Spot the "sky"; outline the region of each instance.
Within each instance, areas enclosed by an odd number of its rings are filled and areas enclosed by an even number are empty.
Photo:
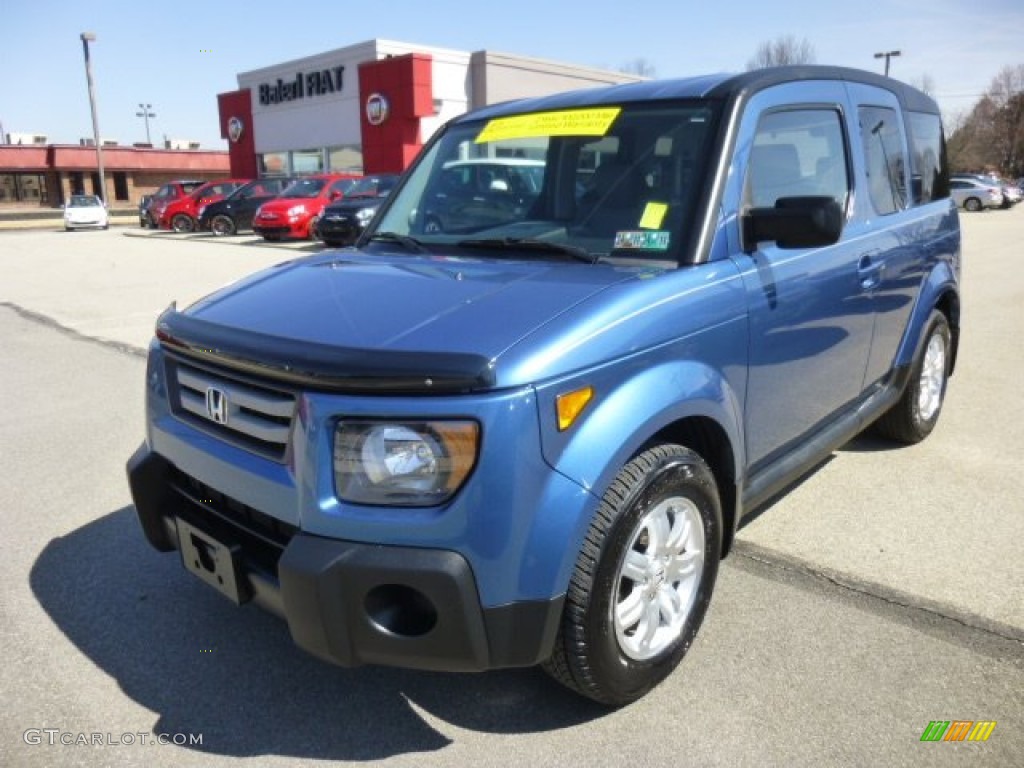
[[[875,52],[901,50],[891,64],[891,76],[917,85],[928,75],[947,121],[970,109],[1002,67],[1024,64],[1024,0],[872,0],[867,4],[829,0],[733,0],[727,3],[685,0],[634,0],[621,4],[567,0],[517,0],[511,3],[473,3],[448,0],[325,2],[318,0],[232,3],[124,2],[117,0],[3,0],[0,10],[0,125],[4,132],[46,134],[51,143],[71,143],[93,136],[80,32],[96,33],[91,48],[101,137],[127,144],[146,140],[144,119],[136,116],[140,103],[152,104],[150,130],[154,144],[166,138],[198,140],[204,148],[226,149],[227,143],[219,134],[216,94],[237,89],[236,74],[376,38],[467,51],[490,50],[615,70],[643,58],[660,78],[742,71],[761,43],[787,34],[811,42],[818,62],[881,71],[884,62],[872,58]]]

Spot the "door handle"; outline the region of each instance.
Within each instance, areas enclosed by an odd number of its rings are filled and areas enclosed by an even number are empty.
[[[862,255],[858,263],[858,276],[860,280],[861,288],[866,291],[874,290],[881,282],[885,266],[885,261],[877,258],[878,252],[873,252]]]

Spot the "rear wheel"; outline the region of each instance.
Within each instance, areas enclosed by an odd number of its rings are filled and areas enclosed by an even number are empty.
[[[175,232],[184,233],[188,233],[194,231],[195,223],[191,216],[184,214],[176,214],[171,221],[171,227]]]
[[[645,695],[673,671],[692,643],[708,607],[717,573],[722,534],[721,512],[716,483],[710,469],[699,455],[681,445],[663,444],[641,453],[622,469],[606,493],[591,524],[572,575],[562,623],[553,654],[544,668],[561,683],[594,700],[614,706],[625,705]]]
[[[982,210],[982,204],[979,198],[971,197],[964,201],[964,206],[965,210],[972,212],[976,212]]]
[[[229,236],[235,234],[236,228],[233,220],[228,216],[220,214],[214,217],[211,222],[211,232],[216,236]]]
[[[933,310],[926,327],[924,344],[912,369],[911,377],[901,398],[894,407],[880,418],[876,424],[877,431],[889,438],[908,444],[918,443],[929,435],[937,423],[944,399],[950,366],[951,334],[946,317],[937,310]]]

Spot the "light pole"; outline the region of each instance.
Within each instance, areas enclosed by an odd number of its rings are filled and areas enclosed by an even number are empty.
[[[884,58],[885,60],[884,75],[888,78],[890,70],[890,59],[893,57],[897,57],[901,55],[901,51],[897,50],[875,53],[873,57],[877,59]]]
[[[99,195],[102,202],[106,203],[105,184],[105,178],[101,143],[98,122],[94,85],[91,64],[89,43],[96,40],[95,34],[91,32],[83,32],[80,36],[83,46],[85,65],[93,127],[94,141],[97,159],[99,182]]]
[[[152,105],[147,103],[148,104],[139,103],[139,107],[142,111],[136,113],[137,117],[143,117],[145,121],[146,138],[147,144],[151,144],[149,123],[149,119],[156,117],[155,113],[151,112]]]

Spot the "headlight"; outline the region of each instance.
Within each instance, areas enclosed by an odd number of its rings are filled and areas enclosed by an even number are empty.
[[[361,209],[354,215],[360,226],[366,226],[373,216],[376,211],[375,207]]]
[[[443,421],[387,423],[360,421],[342,421],[335,430],[334,464],[337,495],[345,501],[362,504],[396,506],[434,506],[444,503],[456,493],[468,477],[476,462],[480,429],[475,421]]]
[[[288,209],[287,215],[291,216],[295,216],[300,215],[306,213],[306,206],[302,204],[296,205]]]

